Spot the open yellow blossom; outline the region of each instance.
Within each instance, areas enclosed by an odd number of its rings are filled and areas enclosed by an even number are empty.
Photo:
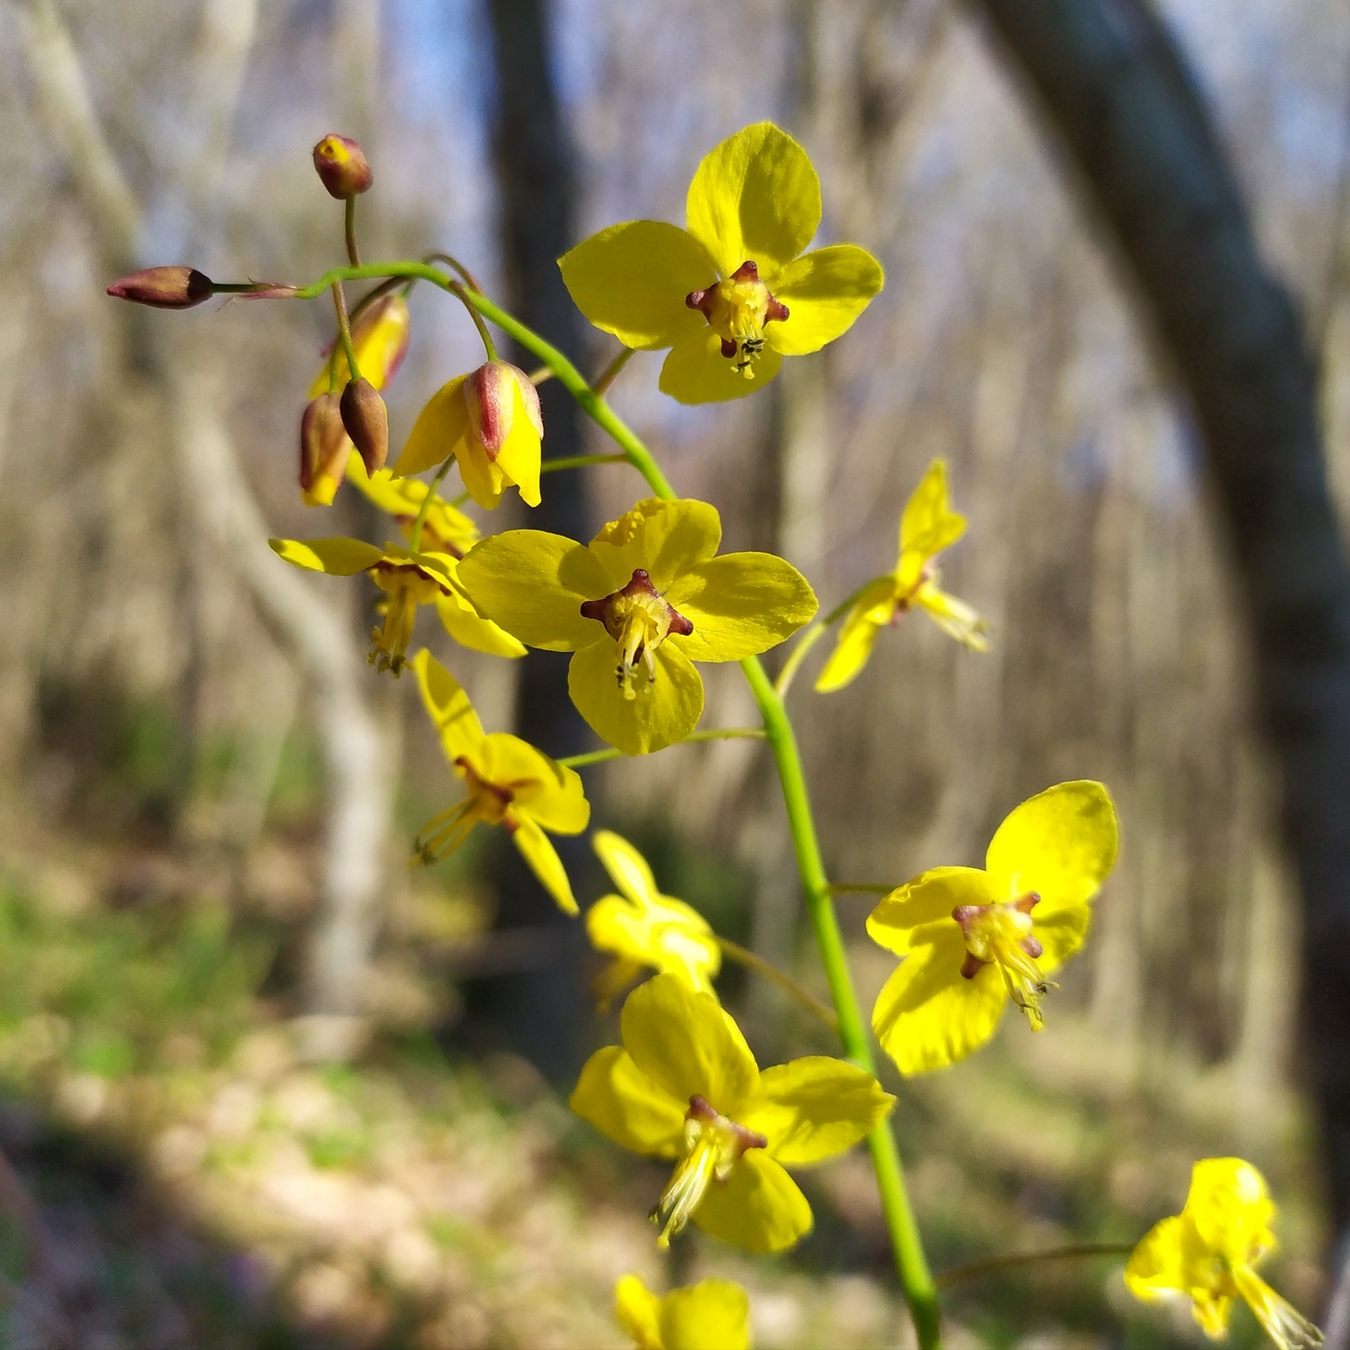
[[[526,374],[510,363],[493,359],[467,375],[456,377],[443,386],[421,411],[393,472],[397,475],[413,475],[441,464],[451,453],[455,456],[464,485],[475,502],[484,509],[496,508],[505,489],[515,484],[527,505],[540,505],[540,470],[543,427],[538,392]]]
[[[532,530],[509,531],[481,541],[462,561],[459,576],[477,610],[530,647],[575,652],[569,668],[569,691],[582,716],[603,739],[626,754],[642,754],[676,743],[695,728],[703,709],[703,683],[692,661],[722,662],[742,659],[776,645],[812,617],[818,605],[809,584],[789,563],[771,554],[749,552],[715,556],[722,532],[717,509],[700,501],[647,499],[602,529],[587,546],[561,536]]]
[[[435,604],[444,627],[461,645],[490,654],[519,657],[525,650],[516,640],[479,614],[463,593],[457,576],[458,560],[449,554],[430,551],[414,552],[390,542],[382,548],[353,538],[331,537],[305,541],[277,539],[269,540],[274,552],[297,568],[348,577],[364,571],[387,596],[380,606],[384,622],[372,630],[371,664],[398,677],[406,661],[406,653],[412,638],[418,605]]]
[[[750,1350],[749,1301],[743,1287],[727,1280],[707,1279],[660,1296],[648,1289],[636,1274],[621,1276],[615,1287],[615,1317],[635,1343],[635,1350]]]
[[[361,375],[379,391],[394,377],[406,354],[410,336],[410,317],[407,303],[401,293],[382,297],[360,313],[351,325],[353,346]],[[336,415],[336,399],[324,433],[311,438],[323,443],[321,448],[310,446],[315,463],[302,466],[303,496],[307,505],[330,505],[342,481],[344,469],[349,473],[352,444]],[[339,395],[351,377],[343,343],[335,341],[325,363],[313,381],[309,395],[311,402],[331,392]],[[306,448],[302,434],[302,454]]]
[[[904,959],[882,989],[871,1016],[874,1031],[903,1074],[939,1069],[968,1055],[992,1037],[1009,996],[1037,1031],[1044,1026],[1039,1004],[1050,983],[1047,977],[1084,944],[1091,918],[1090,903],[1114,865],[1118,846],[1118,828],[1112,799],[1100,782],[1077,781],[1059,784],[1021,803],[1002,821],[987,850],[985,869],[942,867],[930,869],[886,896],[867,920],[870,937]]]
[[[598,950],[612,954],[613,959],[594,983],[602,1009],[649,968],[683,978],[692,988],[712,993],[711,981],[721,966],[721,952],[714,932],[700,913],[682,901],[661,894],[646,859],[633,845],[611,831],[596,831],[591,842],[621,895],[605,895],[585,913],[588,937]]]
[[[458,849],[478,822],[503,826],[539,881],[565,912],[576,915],[578,908],[565,869],[545,831],[571,835],[585,830],[591,811],[579,776],[514,735],[500,733],[485,734],[467,695],[450,673],[424,648],[411,661],[426,711],[439,731],[445,755],[467,788],[464,800],[428,821],[420,833],[417,845],[422,861],[434,861]]]
[[[849,684],[865,666],[880,630],[896,625],[911,608],[922,608],[949,635],[977,651],[987,649],[986,625],[969,605],[939,589],[935,556],[964,535],[966,518],[949,510],[945,462],[936,458],[908,500],[902,516],[899,537],[899,556],[895,571],[868,584],[857,597],[842,625],[836,646],[815,684],[817,692],[832,692]]]
[[[671,349],[661,370],[660,389],[683,403],[701,403],[742,397],[774,378],[784,357],[814,352],[843,334],[883,286],[883,268],[867,251],[853,244],[831,245],[803,255],[822,219],[819,181],[807,154],[794,139],[769,122],[750,125],[716,146],[701,162],[687,191],[686,228],[644,219],[611,226],[582,242],[558,260],[565,283],[585,318],[632,349]]]
[[[884,1118],[894,1101],[869,1074],[841,1060],[816,1055],[760,1071],[736,1023],[710,994],[696,991],[678,976],[660,973],[628,995],[621,1016],[622,1047],[602,1048],[587,1061],[570,1102],[573,1110],[615,1142],[638,1153],[678,1160],[673,1176],[652,1212],[662,1248],[691,1220],[705,1232],[755,1252],[778,1252],[795,1244],[812,1226],[810,1205],[784,1168],[818,1163],[851,1147]]]
[[[1209,1338],[1218,1339],[1225,1335],[1234,1298],[1245,1300],[1272,1341],[1282,1350],[1301,1350],[1322,1344],[1323,1334],[1256,1274],[1253,1268],[1277,1245],[1271,1226],[1276,1211],[1261,1173],[1245,1161],[1232,1157],[1201,1160],[1194,1164],[1189,1192],[1182,1213],[1158,1222],[1133,1250],[1125,1271],[1126,1286],[1139,1299],[1152,1302],[1170,1295],[1190,1298],[1194,1318]]]

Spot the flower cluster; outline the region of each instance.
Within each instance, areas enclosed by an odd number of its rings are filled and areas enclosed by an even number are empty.
[[[662,1249],[689,1227],[759,1254],[788,1251],[812,1229],[812,1208],[791,1174],[869,1140],[888,1228],[923,1350],[937,1345],[936,1291],[916,1236],[887,1119],[896,1099],[879,1085],[833,912],[785,698],[792,675],[817,639],[843,620],[815,690],[837,692],[859,677],[882,633],[917,607],[971,651],[988,647],[988,627],[970,605],[941,589],[936,559],[963,536],[967,521],[950,506],[946,463],[933,461],[902,510],[895,569],[868,581],[821,622],[812,585],[785,559],[762,552],[719,553],[722,522],[711,503],[679,497],[602,397],[611,373],[591,386],[563,357],[494,305],[457,261],[360,268],[354,237],[354,205],[374,177],[357,143],[329,135],[313,151],[324,188],[343,203],[350,266],[311,286],[216,283],[190,267],[151,268],[113,284],[110,294],[163,309],[187,308],[222,290],[276,300],[332,293],[338,330],[300,418],[299,490],[306,505],[328,507],[347,483],[389,521],[382,545],[344,536],[271,540],[279,559],[302,570],[371,580],[380,593],[369,659],[383,673],[412,669],[424,710],[462,793],[418,832],[413,858],[430,863],[458,849],[479,823],[504,829],[544,889],[569,916],[581,907],[551,836],[584,833],[592,812],[577,767],[724,735],[763,736],[773,749],[834,1011],[761,959],[719,936],[694,906],[661,892],[647,859],[619,834],[598,829],[591,840],[616,889],[588,907],[584,928],[605,963],[593,985],[601,1012],[620,1002],[619,1041],[590,1056],[569,1099],[574,1112],[617,1145],[673,1165],[649,1213]],[[686,197],[686,228],[644,219],[604,228],[558,260],[564,282],[584,316],[630,350],[666,350],[659,388],[685,404],[742,398],[766,387],[785,357],[813,352],[844,335],[883,286],[882,267],[863,247],[841,242],[808,251],[822,219],[820,184],[805,150],[775,125],[759,122],[722,141],[699,163]],[[1040,1032],[1052,974],[1085,944],[1094,904],[1119,851],[1116,811],[1104,785],[1083,779],[1054,785],[1016,806],[994,833],[982,867],[938,865],[887,891],[866,923],[871,939],[901,959],[873,1006],[872,1031],[903,1076],[943,1070],[990,1040],[1010,1000]],[[1185,1297],[1207,1335],[1223,1334],[1234,1300],[1243,1299],[1281,1350],[1317,1345],[1321,1335],[1253,1271],[1274,1244],[1266,1183],[1249,1164],[1230,1158],[1198,1162],[1183,1212],[1156,1225],[1131,1255],[1124,1280],[1138,1298]],[[590,462],[543,460],[544,418],[533,377],[497,355],[485,317],[520,339],[616,439],[651,490],[586,543],[530,528],[487,534],[458,508],[467,500],[490,513],[513,487],[527,507],[541,503],[545,473]],[[431,605],[452,641],[478,653],[521,659],[529,648],[572,653],[567,684],[575,707],[607,748],[560,761],[511,733],[485,731],[463,686],[416,636],[419,611]],[[391,469],[382,391],[401,365],[412,333],[406,293],[419,279],[438,285],[464,303],[484,342],[484,363],[447,379],[425,404]],[[630,1274],[615,1287],[615,1316],[640,1350],[738,1350],[751,1344],[749,1301],[740,1286],[712,1278],[659,1296]],[[714,984],[727,957],[772,977],[839,1033],[844,1056],[812,1055],[762,1069]],[[743,662],[764,727],[697,730],[705,705],[700,663]],[[756,660],[805,628],[774,686]],[[349,313],[343,283],[369,277],[378,285]],[[454,500],[440,494],[452,465],[464,489]]]

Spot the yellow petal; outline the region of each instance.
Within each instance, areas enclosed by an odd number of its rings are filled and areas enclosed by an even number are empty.
[[[457,376],[435,393],[419,414],[412,431],[392,471],[395,476],[408,476],[435,467],[445,460],[464,441],[469,429],[468,411],[462,388],[466,376]]]
[[[738,660],[770,649],[810,620],[818,610],[817,600],[807,580],[785,560],[772,554],[747,552],[724,555],[696,565],[677,578],[665,592],[666,601],[694,624],[693,634],[673,638],[683,654],[693,660],[714,662]]]
[[[586,600],[604,597],[613,589],[610,579],[587,547],[562,536],[531,530],[513,530],[484,539],[465,556],[458,567],[458,578],[477,610],[527,645],[549,650],[568,651],[593,643],[602,626],[580,615],[580,607]]]
[[[461,756],[476,754],[485,741],[483,729],[466,693],[446,668],[427,649],[420,649],[411,662],[425,709],[439,733],[446,756],[452,763]]]
[[[657,897],[641,908],[617,896],[606,896],[586,910],[587,935],[594,947],[621,957],[626,967],[647,967],[682,977],[691,987],[712,993],[710,981],[720,967],[720,948],[705,919],[689,906],[668,897]]]
[[[680,741],[696,728],[703,706],[703,682],[694,665],[668,640],[654,650],[655,673],[649,681],[645,665],[638,668],[634,698],[626,699],[615,675],[619,651],[614,640],[605,633],[599,640],[576,652],[569,666],[569,692],[579,712],[601,738],[629,756],[650,753]]]
[[[663,1344],[660,1323],[662,1299],[647,1288],[636,1274],[625,1274],[615,1284],[615,1318],[627,1334],[633,1338],[636,1350],[668,1350]]]
[[[660,973],[628,995],[621,1016],[621,1032],[624,1046],[639,1070],[686,1108],[691,1096],[702,1096],[720,1113],[737,1120],[740,1108],[754,1096],[760,1079],[756,1063],[736,1023],[709,994],[694,991],[675,976]]]
[[[682,403],[691,405],[738,399],[754,393],[768,384],[778,372],[783,357],[768,345],[751,367],[754,376],[750,379],[735,370],[733,360],[721,355],[721,338],[711,329],[707,327],[684,334],[672,347],[663,364],[659,380],[659,389]]]
[[[693,1214],[693,1221],[708,1234],[758,1254],[784,1251],[800,1240],[812,1227],[813,1219],[808,1201],[785,1170],[760,1150],[749,1150],[742,1156],[725,1184],[710,1186],[703,1201]]]
[[[483,446],[469,435],[455,442],[454,453],[461,479],[472,500],[486,511],[497,508],[508,481],[506,475],[498,465],[489,460]]]
[[[922,568],[922,563],[960,539],[967,528],[965,518],[949,510],[945,460],[933,459],[924,476],[911,494],[902,513],[899,538],[902,572],[907,561],[913,566],[913,576],[908,578],[907,585],[912,585]]]
[[[884,986],[873,1009],[872,1024],[876,1035],[901,1072],[907,1075],[932,1071],[960,1060],[985,1043],[996,1029],[1007,995],[998,967],[989,963],[969,980],[960,973],[967,952],[958,926],[951,922],[940,926],[935,924],[915,935],[914,949]]]
[[[564,866],[549,838],[531,816],[522,811],[514,815],[515,825],[511,832],[512,841],[539,881],[565,914],[576,915],[579,910]]]
[[[592,836],[593,848],[614,883],[623,894],[636,905],[645,906],[653,903],[658,899],[659,893],[651,868],[641,853],[630,843],[612,831],[598,830]]]
[[[378,301],[352,325],[352,337],[357,363],[362,375],[379,391],[398,369],[407,347],[410,328],[410,316],[406,300],[400,295],[391,295]],[[330,357],[314,380],[309,395],[310,400],[328,391],[331,383],[340,392],[351,377],[343,343],[336,341]],[[330,364],[336,367],[336,382],[330,381]]]
[[[1190,1282],[1183,1253],[1182,1222],[1177,1215],[1158,1222],[1133,1249],[1124,1272],[1125,1283],[1130,1293],[1142,1301],[1155,1301],[1168,1291],[1189,1292]]]
[[[875,579],[864,589],[844,620],[835,648],[814,685],[817,692],[833,692],[850,684],[865,666],[879,632],[891,623],[897,610],[896,584],[891,576]]]
[[[764,330],[769,345],[785,356],[813,353],[843,334],[884,285],[884,272],[875,257],[857,245],[842,244],[822,248],[789,263],[770,281],[774,297],[789,308],[787,320],[769,322]]]
[[[454,590],[439,597],[436,603],[438,615],[447,633],[462,646],[480,652],[511,658],[519,658],[526,654],[525,646],[490,620],[482,618],[472,606]]]
[[[1266,1333],[1280,1350],[1305,1350],[1322,1345],[1324,1339],[1320,1330],[1302,1315],[1249,1268],[1241,1266],[1233,1269],[1233,1277],[1239,1291]]]
[[[1201,1160],[1194,1164],[1184,1214],[1192,1222],[1201,1241],[1212,1250],[1223,1254],[1231,1265],[1254,1264],[1275,1242],[1270,1230],[1275,1208],[1264,1179],[1258,1170],[1241,1158],[1227,1157]]]
[[[572,834],[581,832],[589,822],[589,808],[581,778],[574,769],[561,765],[522,739],[508,733],[493,733],[486,737],[476,753],[476,770],[484,779],[513,793],[513,806],[525,811],[547,829],[555,833]]]
[[[895,1099],[883,1090],[872,1075],[842,1060],[824,1056],[808,1056],[761,1072],[759,1092],[738,1122],[768,1138],[767,1153],[785,1166],[812,1164],[848,1149],[871,1131],[889,1113]]]
[[[684,303],[687,294],[713,284],[717,268],[703,246],[687,232],[672,224],[643,220],[614,225],[589,237],[558,260],[563,279],[576,305],[593,325],[616,336],[625,346],[637,349],[655,349],[672,345],[682,333],[705,326],[704,316]]]
[[[341,537],[304,540],[269,539],[270,546],[282,559],[300,568],[322,572],[330,575],[349,576],[368,570],[384,557],[384,551],[363,541]]]
[[[573,1111],[620,1146],[641,1154],[675,1158],[682,1149],[687,1102],[678,1102],[641,1072],[624,1049],[613,1045],[595,1052],[586,1063],[569,1103]]]
[[[913,596],[913,605],[923,609],[947,635],[976,651],[988,650],[988,625],[973,608],[961,600],[941,590],[931,582],[923,582]]]
[[[910,951],[916,928],[951,918],[953,909],[960,905],[980,905],[993,903],[997,897],[992,892],[987,874],[979,869],[960,867],[939,867],[928,870],[891,892],[880,901],[867,920],[867,931],[875,942],[898,955],[905,955]]]
[[[660,1302],[660,1350],[748,1350],[751,1344],[749,1325],[749,1300],[743,1288],[733,1282],[716,1279],[705,1279],[694,1285],[674,1290]]]
[[[770,122],[762,122],[744,128],[712,149],[701,162],[688,189],[685,214],[689,232],[706,248],[725,278],[747,261],[756,262],[762,275],[780,268],[806,249],[822,218],[819,180],[805,151],[795,140]]]
[[[719,513],[711,504],[693,499],[667,500],[651,498],[642,500],[617,520],[608,523],[592,540],[590,547],[612,584],[600,596],[627,584],[638,567],[648,571],[653,587],[664,593],[683,573],[713,557],[722,536]]]
[[[1114,865],[1118,847],[1118,828],[1114,807],[1106,788],[1098,782],[1082,780],[1059,784],[1023,802],[1008,815],[998,829],[987,850],[986,867],[999,900],[1009,900],[1035,891],[1042,897],[1032,916],[1040,925],[1060,911],[1086,905],[1096,893]]]
[[[414,478],[394,478],[390,469],[382,469],[373,475],[368,475],[358,452],[351,449],[345,477],[378,508],[409,523],[416,517],[429,490],[428,485]],[[424,525],[423,546],[427,546],[428,536],[436,541],[435,547],[443,551],[450,547],[460,556],[477,542],[480,531],[470,518],[438,496],[428,509]]]
[[[513,383],[513,412],[510,422],[510,429],[497,455],[496,466],[506,479],[518,487],[522,499],[528,506],[538,506],[541,500],[540,487],[541,439],[531,418],[532,410],[517,378]]]

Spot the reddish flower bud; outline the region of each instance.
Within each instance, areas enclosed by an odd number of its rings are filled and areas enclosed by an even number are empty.
[[[173,265],[148,268],[119,279],[107,287],[107,294],[147,306],[170,309],[181,309],[195,306],[210,298],[214,292],[212,280],[202,273],[187,266]]]
[[[350,445],[340,412],[340,397],[335,393],[322,393],[308,404],[302,417],[300,433],[300,460],[299,483],[307,505],[330,505],[345,475]]]
[[[473,438],[481,445],[489,461],[495,462],[513,426],[518,390],[528,419],[537,438],[542,438],[543,426],[537,389],[526,373],[507,361],[495,360],[485,363],[467,376],[464,385]]]
[[[384,466],[388,449],[388,422],[387,409],[381,396],[367,379],[362,377],[348,383],[341,396],[340,409],[342,423],[361,456],[368,474],[373,474]]]
[[[313,163],[326,189],[332,197],[341,200],[363,193],[369,189],[373,181],[373,174],[363,151],[355,140],[330,133],[313,148]]]

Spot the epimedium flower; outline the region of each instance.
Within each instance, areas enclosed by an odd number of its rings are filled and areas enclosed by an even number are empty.
[[[986,625],[970,606],[939,588],[939,573],[933,559],[965,533],[966,519],[949,509],[945,462],[936,458],[906,503],[899,532],[899,557],[894,571],[869,583],[858,595],[842,625],[836,646],[815,684],[817,692],[832,692],[852,683],[869,658],[877,636],[886,627],[897,625],[910,608],[924,609],[945,633],[975,650],[987,650]]]
[[[1232,1157],[1200,1160],[1194,1164],[1189,1191],[1181,1214],[1163,1219],[1151,1229],[1131,1253],[1124,1276],[1127,1287],[1136,1298],[1149,1302],[1172,1295],[1190,1298],[1193,1317],[1210,1339],[1225,1336],[1234,1299],[1241,1298],[1247,1303],[1269,1337],[1282,1350],[1298,1350],[1322,1344],[1323,1334],[1255,1273],[1254,1267],[1277,1245],[1271,1226],[1276,1212],[1262,1175],[1246,1161]]]
[[[593,847],[620,893],[603,897],[586,912],[587,933],[593,946],[613,958],[594,983],[600,1005],[606,1010],[616,995],[650,969],[676,975],[694,989],[712,994],[711,981],[721,967],[721,952],[715,934],[703,916],[685,902],[660,893],[647,861],[633,845],[613,832],[601,830],[592,835]]]
[[[537,389],[524,371],[507,362],[492,359],[467,375],[454,377],[435,394],[420,413],[394,470],[397,475],[412,475],[439,465],[453,452],[466,489],[477,504],[486,509],[496,508],[506,487],[517,486],[522,500],[532,507],[540,504],[541,443],[544,432]]]
[[[563,278],[576,304],[590,322],[636,350],[671,349],[661,370],[660,389],[684,404],[741,398],[775,377],[783,357],[814,352],[843,334],[883,286],[883,268],[867,251],[853,244],[834,244],[803,255],[822,219],[819,181],[807,154],[794,139],[768,121],[748,126],[715,147],[700,163],[687,192],[686,228],[644,219],[611,226],[583,241],[559,260]]]
[[[715,556],[722,532],[717,509],[700,501],[647,499],[604,527],[588,545],[538,530],[513,530],[483,540],[464,557],[459,575],[477,609],[530,647],[575,652],[569,667],[569,691],[582,716],[602,738],[626,754],[644,754],[677,742],[695,728],[703,708],[703,681],[692,663],[740,660],[774,646],[811,618],[818,605],[809,584],[788,562],[771,554],[749,552]]]
[[[523,646],[490,621],[483,619],[464,595],[457,576],[458,560],[449,554],[422,550],[414,552],[391,542],[381,547],[344,536],[306,540],[271,539],[268,543],[281,558],[299,568],[339,576],[352,576],[365,571],[386,596],[381,604],[382,624],[371,631],[370,663],[398,677],[405,663],[419,605],[434,603],[443,626],[460,645],[490,654],[514,657],[525,655]]]
[[[422,828],[417,845],[421,861],[432,862],[458,849],[478,822],[503,827],[540,882],[566,914],[575,914],[579,911],[566,871],[546,832],[574,835],[586,829],[591,811],[579,776],[511,733],[485,733],[466,693],[443,665],[422,648],[412,662],[425,709],[438,730],[445,755],[467,788],[463,801],[437,815]]]
[[[1112,869],[1119,845],[1115,808],[1104,786],[1091,780],[1058,784],[1018,805],[1002,822],[988,847],[984,870],[953,866],[930,869],[886,896],[867,919],[868,933],[878,944],[905,958],[878,995],[871,1019],[874,1031],[903,1074],[913,1074],[941,1068],[966,1056],[991,1038],[1009,998],[1025,1013],[1034,1031],[1043,1028],[1040,1000],[1049,986],[1048,976],[1084,943],[1090,923],[1091,901]]]
[[[635,1343],[635,1350],[750,1350],[752,1343],[749,1324],[749,1301],[744,1289],[734,1282],[717,1279],[706,1279],[661,1296],[648,1289],[636,1274],[623,1275],[615,1285],[615,1318]]]
[[[674,1173],[652,1213],[662,1249],[692,1219],[704,1232],[755,1252],[776,1252],[794,1245],[812,1226],[811,1207],[784,1167],[809,1165],[836,1155],[860,1140],[886,1115],[894,1101],[868,1073],[844,1061],[822,1056],[807,1057],[761,1071],[735,1022],[712,995],[693,989],[678,975],[658,974],[629,994],[621,1014],[622,1045],[602,1049],[590,1057],[569,1102],[574,1111],[615,1142],[638,1153],[677,1160]]]

